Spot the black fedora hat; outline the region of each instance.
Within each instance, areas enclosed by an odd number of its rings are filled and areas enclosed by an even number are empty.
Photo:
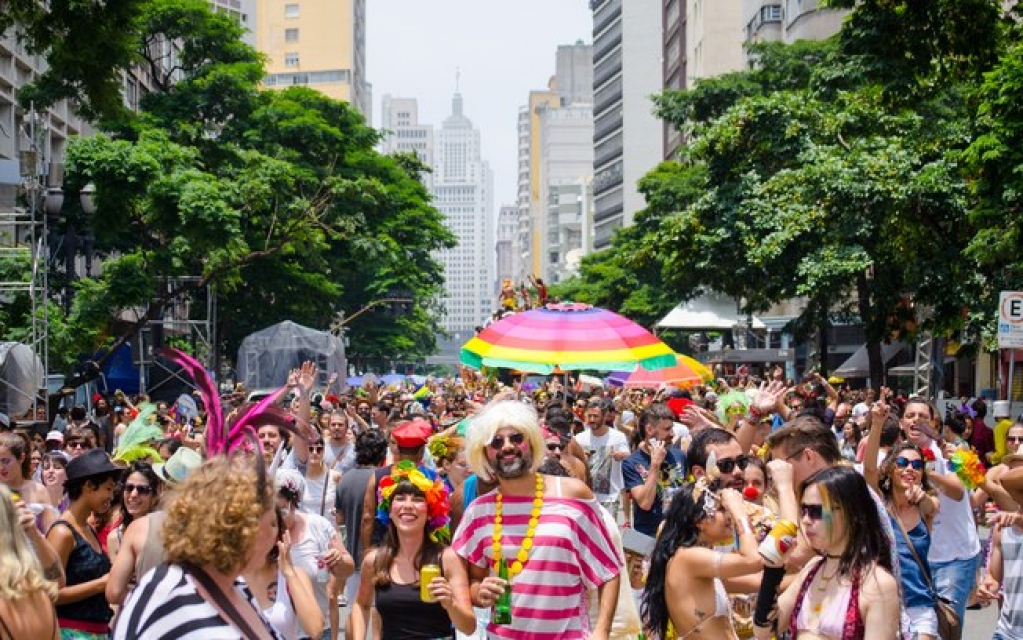
[[[73,459],[68,464],[66,470],[66,480],[69,481],[121,471],[110,459],[107,453],[101,449],[92,449]]]

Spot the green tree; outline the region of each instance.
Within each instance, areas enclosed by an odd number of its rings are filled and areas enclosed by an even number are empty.
[[[221,327],[231,352],[246,332],[290,316],[324,328],[337,310],[378,297],[398,283],[414,292],[420,308],[409,318],[380,320],[366,334],[370,349],[423,356],[432,349],[433,314],[442,279],[435,252],[454,243],[418,177],[418,167],[407,159],[382,156],[373,149],[379,137],[349,105],[300,87],[276,93],[257,89],[263,73],[259,55],[239,41],[241,30],[230,18],[210,12],[202,0],[152,0],[140,17],[140,49],[160,38],[175,38],[182,46],[174,79],[144,99],[142,115],[118,123],[115,136],[102,135],[74,141],[67,153],[67,189],[72,193],[87,182],[95,183],[97,211],[92,221],[99,251],[106,256],[100,277],[79,280],[69,320],[84,327],[105,327],[128,314],[136,318],[116,338],[114,346],[128,339],[134,328],[160,316],[168,306],[214,285],[221,304]]]

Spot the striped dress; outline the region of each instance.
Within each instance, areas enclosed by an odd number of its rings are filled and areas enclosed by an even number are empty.
[[[621,572],[624,560],[615,547],[599,513],[596,502],[547,495],[533,541],[534,545],[522,573],[512,579],[512,624],[508,626],[489,624],[487,631],[490,638],[522,640],[573,640],[586,638],[589,631],[586,592],[608,582]],[[495,493],[491,492],[473,501],[464,514],[452,545],[457,554],[478,567],[493,569],[492,528],[495,512]],[[514,561],[524,537],[533,503],[533,496],[505,496],[503,510],[504,521],[502,547],[504,557]]]
[[[114,631],[114,640],[243,640],[241,631],[222,618],[214,607],[203,599],[196,591],[195,582],[177,565],[162,564],[151,570],[142,578],[119,614]],[[242,579],[237,579],[234,586],[251,604],[258,613],[259,606]],[[276,640],[284,639],[259,614],[270,636]]]

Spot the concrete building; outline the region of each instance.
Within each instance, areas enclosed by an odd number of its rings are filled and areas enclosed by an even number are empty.
[[[381,101],[381,132],[383,137],[380,144],[380,152],[387,154],[402,152],[415,153],[422,162],[431,168],[434,164],[434,126],[427,124],[420,124],[418,117],[418,104],[416,98],[403,98],[384,95]],[[433,174],[425,171],[420,177],[429,189],[433,182]]]
[[[481,157],[480,132],[464,114],[462,95],[456,92],[452,101],[452,112],[435,135],[435,156],[432,192],[434,206],[445,215],[448,228],[457,236],[458,246],[441,252],[439,258],[444,267],[446,316],[441,321],[442,327],[451,334],[453,343],[463,342],[473,335],[475,328],[482,325],[496,307],[496,297],[493,292],[494,266],[493,178],[491,168]]]
[[[744,28],[744,9],[743,0],[687,0],[685,27],[686,86],[691,88],[699,79],[713,77],[745,68],[746,60],[743,47],[745,39]]]
[[[570,215],[557,204],[562,198],[551,191],[576,184],[577,192],[588,195],[592,172],[593,142],[592,83],[592,46],[577,41],[574,45],[560,45],[556,51],[555,74],[549,81],[547,91],[530,91],[528,105],[519,110],[519,219],[518,223],[519,257],[516,279],[522,283],[531,275],[551,283],[565,278],[565,255],[576,249],[576,255],[589,246],[589,221],[580,219],[581,212],[592,209],[587,202],[576,202],[578,211]]]
[[[685,88],[687,75],[686,38],[686,15],[683,10],[685,0],[664,0],[662,15],[662,66],[663,86],[665,90],[676,90]],[[663,158],[668,159],[674,158],[682,141],[681,133],[673,126],[667,122],[663,122]]]
[[[547,105],[538,106],[540,158],[538,169],[540,192],[536,203],[534,223],[540,230],[540,241],[538,249],[540,268],[535,274],[549,284],[557,283],[577,272],[581,256],[590,249],[589,234],[590,225],[584,214],[590,211],[588,203],[593,162],[593,118],[591,105],[579,105],[553,108]]]
[[[257,49],[267,56],[265,86],[269,88],[284,88],[295,85],[308,86],[330,97],[349,102],[370,121],[371,97],[366,78],[365,29],[366,21],[365,0],[264,0],[258,3],[255,31]]]
[[[744,44],[778,41],[790,43],[800,40],[820,40],[830,37],[839,31],[848,11],[824,7],[818,0],[744,0]]]
[[[507,279],[517,282],[514,267],[518,236],[518,207],[514,205],[502,205],[499,210],[497,222],[495,249],[495,276],[493,292],[495,298],[499,294],[502,282]]]
[[[592,184],[594,198],[593,247],[599,249],[610,246],[615,229],[631,224],[635,213],[646,206],[637,188],[637,181],[663,158],[663,125],[652,113],[653,106],[650,97],[663,89],[662,64],[662,33],[663,3],[616,0],[592,0],[593,21],[594,107],[594,176]]]

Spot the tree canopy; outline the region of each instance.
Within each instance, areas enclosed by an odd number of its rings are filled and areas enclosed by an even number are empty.
[[[96,251],[104,258],[100,276],[78,280],[66,322],[122,342],[139,326],[163,316],[171,306],[213,287],[219,302],[219,331],[231,355],[246,334],[287,318],[325,330],[340,310],[351,312],[399,287],[415,294],[414,313],[395,318],[384,315],[351,324],[351,340],[361,355],[418,358],[434,351],[442,268],[433,255],[455,243],[418,176],[424,167],[409,157],[388,157],[374,150],[378,135],[352,106],[299,86],[282,91],[260,91],[263,68],[259,54],[240,41],[241,29],[231,18],[210,11],[204,0],[148,0],[133,11],[134,60],[153,65],[154,91],[142,98],[140,114],[106,113],[107,133],[72,141],[67,152],[66,190],[73,193],[91,181],[95,186],[96,213],[90,219],[68,202],[64,225],[94,229]],[[156,56],[158,42],[175,41],[180,48],[173,69]],[[87,88],[76,85],[77,96],[88,102]]]
[[[574,292],[587,301],[629,303],[649,302],[634,318],[663,314],[678,302],[710,289],[744,300],[747,312],[761,311],[782,300],[801,297],[808,302],[796,325],[813,328],[839,315],[858,317],[866,326],[873,382],[881,381],[880,343],[904,336],[917,322],[941,335],[977,336],[969,322],[992,317],[996,292],[1023,263],[1017,196],[1020,160],[1021,49],[1017,44],[1019,26],[1001,17],[1001,3],[994,0],[833,2],[832,6],[852,9],[841,33],[826,42],[755,45],[756,68],[700,81],[692,90],[667,91],[655,98],[658,114],[685,134],[687,141],[677,160],[655,167],[639,184],[648,202],[635,227],[621,231],[612,248],[584,259],[579,279],[563,284],[555,293]],[[642,267],[630,282],[625,264]]]

